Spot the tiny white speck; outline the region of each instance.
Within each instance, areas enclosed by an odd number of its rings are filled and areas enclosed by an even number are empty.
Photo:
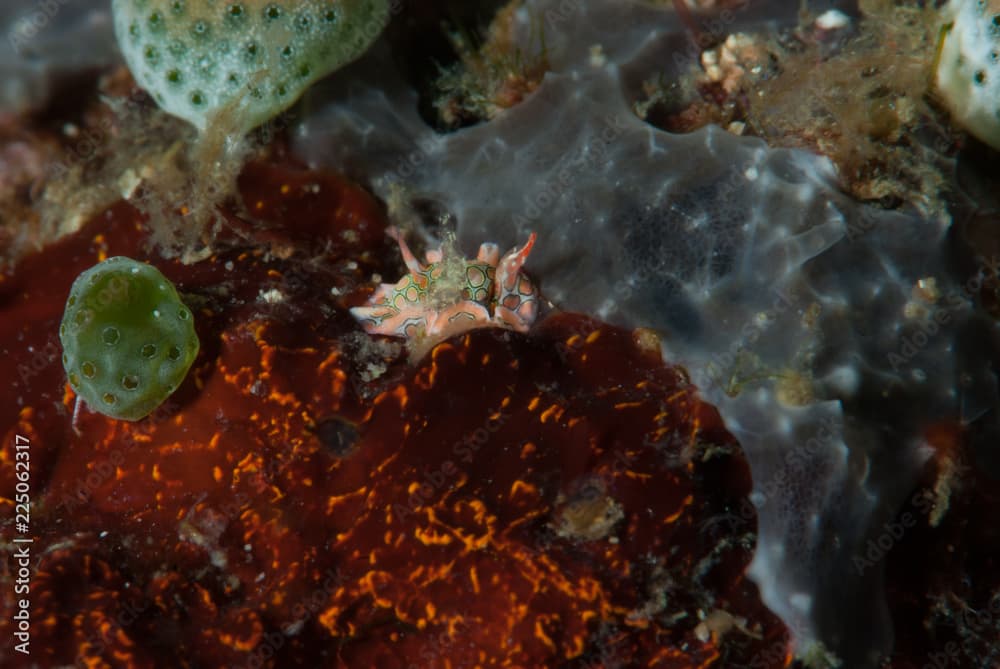
[[[779,431],[783,434],[788,435],[792,433],[793,426],[791,421],[785,416],[781,416],[776,422],[776,425]]]
[[[132,274],[137,274],[139,273],[139,269],[136,267],[132,267],[130,271]]]
[[[849,366],[844,365],[837,368],[832,371],[828,377],[828,381],[839,391],[846,394],[852,394],[857,390],[860,379],[857,370]]]
[[[153,312],[153,316],[154,318],[158,318],[160,316],[160,312],[158,309],[154,309]]]
[[[228,271],[232,271],[234,268],[234,263],[231,261],[227,261],[224,265],[225,269]]]
[[[244,544],[243,548],[245,552],[249,552],[252,550],[252,546],[249,544]]]
[[[842,28],[848,25],[850,21],[850,17],[838,10],[834,9],[830,9],[825,12],[815,20],[816,27],[822,30],[834,30]]]
[[[279,290],[275,289],[271,289],[266,291],[260,291],[258,295],[258,301],[271,304],[279,303],[284,301],[287,297]]]
[[[756,180],[759,176],[759,172],[755,166],[751,166],[745,170],[744,175],[748,180],[752,181]]]
[[[103,531],[99,533],[99,538],[104,538],[108,535],[108,531]]]
[[[607,58],[603,51],[603,48],[601,44],[593,44],[589,50],[589,63],[591,67],[597,68],[604,67],[607,63]]]
[[[803,593],[797,593],[791,596],[789,600],[793,607],[803,612],[809,612],[811,608],[812,597]]]

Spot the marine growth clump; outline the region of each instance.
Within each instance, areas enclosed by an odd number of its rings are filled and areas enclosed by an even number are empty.
[[[192,314],[168,279],[153,266],[124,257],[113,257],[81,273],[72,285],[59,332],[64,353],[62,359],[71,386],[75,392],[91,409],[117,419],[134,421],[145,417],[175,391],[185,377],[199,350],[199,342],[194,329]]]
[[[164,112],[189,122],[198,132],[189,142],[165,141],[161,159],[145,170],[148,187],[140,191],[138,206],[149,218],[154,240],[164,254],[188,259],[205,256],[222,221],[216,210],[236,192],[236,178],[254,148],[256,137],[249,132],[288,109],[313,82],[335,71],[364,53],[387,25],[393,7],[387,0],[115,0],[112,7],[116,35],[122,54],[134,78]],[[147,117],[138,122],[141,128],[154,126]]]

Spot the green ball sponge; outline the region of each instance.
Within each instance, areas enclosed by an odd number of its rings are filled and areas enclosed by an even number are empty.
[[[184,305],[173,285],[155,267],[124,257],[113,257],[83,272],[72,285],[59,332],[64,353],[62,360],[72,388],[92,409],[114,418],[133,421],[143,418],[165,400],[182,382],[199,350],[199,342],[195,333],[191,311]]]
[[[312,82],[360,56],[381,32],[389,18],[391,0],[113,0],[112,8],[118,42],[132,74],[165,111],[187,120],[204,131],[220,113],[225,127],[243,133],[288,108]]]

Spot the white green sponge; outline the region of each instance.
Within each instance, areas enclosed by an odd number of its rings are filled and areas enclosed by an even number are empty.
[[[151,94],[161,108],[205,130],[217,118],[224,118],[222,126],[235,132],[245,132],[288,108],[311,83],[361,55],[385,27],[390,15],[390,0],[113,0],[112,5],[116,33],[123,55],[136,81]]]
[[[950,22],[944,29],[935,76],[936,86],[956,121],[972,134],[993,147],[1000,150],[1000,0],[952,0],[943,10],[946,20]]]

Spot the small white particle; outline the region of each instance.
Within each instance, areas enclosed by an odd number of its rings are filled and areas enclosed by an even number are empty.
[[[822,30],[836,30],[844,27],[848,25],[850,21],[850,17],[838,10],[831,8],[815,19],[815,23],[816,27]]]
[[[781,433],[787,435],[791,434],[793,426],[791,421],[785,416],[781,416],[776,422],[776,426]]]
[[[258,300],[270,304],[281,303],[287,298],[279,289],[272,289],[265,291],[260,291],[258,295]]]
[[[606,55],[604,54],[602,45],[598,44],[593,44],[589,50],[589,65],[596,68],[604,67],[607,63]]]
[[[834,369],[827,377],[828,382],[840,392],[846,394],[852,394],[858,389],[860,378],[856,369],[845,365]]]
[[[232,271],[234,268],[234,264],[232,261],[228,261],[224,264],[224,268],[228,271]]]
[[[810,612],[812,597],[803,593],[797,593],[791,596],[789,600],[793,607],[803,612]]]

